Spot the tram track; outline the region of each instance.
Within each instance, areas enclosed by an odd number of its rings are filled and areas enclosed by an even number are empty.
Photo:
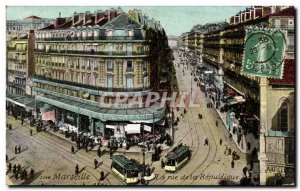
[[[207,115],[205,114],[204,115],[204,116],[206,124],[205,125],[202,119],[201,122],[203,129],[207,138],[208,138],[208,132],[210,132],[210,134],[213,140],[213,146],[210,145],[212,144],[209,144],[208,153],[205,157],[203,161],[198,165],[197,166],[191,173],[192,174],[199,170],[200,168],[204,166],[204,163],[208,161],[208,157],[211,156],[212,156],[212,158],[208,163],[204,169],[201,169],[200,175],[201,174],[207,169],[211,166],[215,159],[217,154],[217,144],[212,132],[210,128],[209,129],[209,124],[207,119]],[[193,113],[191,113],[192,118],[195,128],[196,130],[197,128],[194,118]],[[186,185],[187,181],[185,180],[181,182],[180,185]],[[196,180],[195,178],[190,184],[193,184]],[[200,106],[200,110],[203,114],[203,111],[202,110]],[[208,130],[204,127],[207,126],[208,128]],[[214,145],[214,149],[210,149],[213,147]],[[188,86],[185,86],[185,90],[186,88]],[[198,138],[199,140],[199,135]],[[167,182],[166,180],[165,182]],[[214,152],[211,152],[212,151]],[[188,167],[188,164],[187,165]]]
[[[182,140],[189,134],[190,134],[192,142],[191,147],[192,149],[194,141],[193,138],[192,129],[194,129],[196,133],[197,148],[196,149],[194,153],[193,153],[189,163],[185,165],[188,166],[192,165],[191,161],[192,161],[195,156],[197,156],[198,151],[200,147],[200,142],[199,135],[197,129],[196,123],[194,118],[193,115],[193,114],[191,110],[187,112],[187,116],[189,129],[189,133],[188,131],[181,139],[178,140]],[[162,185],[169,181],[170,180],[166,179],[159,185]],[[192,121],[194,125],[194,127],[191,127],[190,119],[192,119]],[[187,91],[187,84],[184,84],[184,90]],[[208,153],[205,158],[200,165],[202,165],[205,161],[208,155]],[[164,176],[168,174],[166,171],[165,173],[160,176]],[[153,184],[157,183],[158,180],[157,180],[154,182],[151,183]],[[205,129],[204,132],[206,135]],[[182,184],[184,181],[180,183]]]
[[[82,165],[91,168],[91,170],[96,171],[98,175],[96,175],[89,170],[85,169],[85,170],[91,174],[98,180],[97,176],[99,176],[99,172],[98,170],[94,169],[92,165],[90,164],[93,164],[93,160],[90,156],[84,155],[78,152],[76,155],[70,154],[70,149],[65,146],[61,144],[58,145],[54,139],[45,133],[38,133],[33,136],[29,136],[27,131],[23,127],[15,128],[15,130],[16,130],[23,134],[24,136],[38,144],[41,145],[49,150],[50,150],[56,154],[58,150],[60,152],[60,156],[73,163],[73,164],[77,164],[77,161],[85,165]],[[101,164],[102,168],[102,170],[116,178],[114,174],[110,172],[110,168],[109,166],[105,165],[103,160],[103,163]],[[66,157],[68,157],[74,159],[73,161]],[[109,170],[105,170],[103,167],[105,167],[109,169]],[[111,186],[111,184],[107,178],[106,179]],[[52,140],[53,141],[47,140],[46,140],[47,138]],[[66,150],[61,147],[67,148],[67,150]],[[77,156],[77,159],[74,158],[74,156]],[[38,140],[39,141],[34,141],[34,139]],[[87,160],[91,158],[91,161]],[[123,184],[120,180],[119,182]],[[84,158],[87,157],[88,159]]]

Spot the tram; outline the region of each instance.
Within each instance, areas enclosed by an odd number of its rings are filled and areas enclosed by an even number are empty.
[[[111,166],[112,172],[116,174],[127,184],[133,184],[138,182],[138,169],[135,164],[124,156],[122,155],[113,155],[112,158],[112,162]]]
[[[175,172],[180,169],[190,160],[191,156],[191,152],[189,148],[189,146],[183,145],[182,144],[182,143],[172,149],[172,151],[167,154],[165,158],[165,166],[164,168],[166,171]]]

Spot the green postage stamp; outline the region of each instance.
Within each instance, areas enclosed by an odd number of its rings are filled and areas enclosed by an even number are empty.
[[[242,71],[243,74],[266,77],[275,78],[282,78],[284,59],[286,41],[285,34],[282,30],[278,29],[262,28],[247,28],[246,31],[245,44],[243,64]]]

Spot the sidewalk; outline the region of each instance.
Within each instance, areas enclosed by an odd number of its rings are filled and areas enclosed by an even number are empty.
[[[130,147],[129,151],[128,149],[127,151],[125,147],[119,148],[114,152],[119,153],[141,153],[141,147],[137,146],[132,146],[134,147]],[[73,144],[74,145],[76,145],[76,143],[72,141],[68,138],[66,138],[64,134],[60,133],[59,131],[55,132],[51,130],[47,130],[46,132],[56,136]],[[170,147],[164,144],[161,144],[161,146],[162,150],[166,150],[170,148]],[[99,147],[99,145],[95,145],[97,146],[93,147],[91,151],[97,151]],[[105,146],[102,146],[102,151],[109,151],[109,148]],[[149,152],[147,148],[146,150],[146,153],[154,153],[153,149],[151,148]]]
[[[236,144],[239,149],[244,153],[251,154],[252,151],[255,146],[257,150],[259,147],[259,140],[254,138],[254,135],[251,133],[247,133],[247,135],[242,134],[242,138],[241,139],[240,144],[238,144],[238,140],[237,133],[235,134],[234,135],[231,128],[229,132],[229,127],[227,126],[226,119],[226,113],[221,113],[216,107],[212,100],[208,97],[207,97],[210,101],[214,107],[223,123],[228,131],[228,132],[232,134],[232,138]],[[249,142],[251,143],[251,147],[248,151],[247,148],[247,142]],[[224,105],[222,101],[220,103],[220,107],[218,108],[222,108]]]

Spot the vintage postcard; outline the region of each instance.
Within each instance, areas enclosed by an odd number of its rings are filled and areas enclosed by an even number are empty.
[[[13,186],[144,186],[295,186],[295,56],[295,6],[260,6],[245,6],[183,7],[159,6],[114,6],[110,7],[96,6],[7,6],[6,12],[6,184]]]

